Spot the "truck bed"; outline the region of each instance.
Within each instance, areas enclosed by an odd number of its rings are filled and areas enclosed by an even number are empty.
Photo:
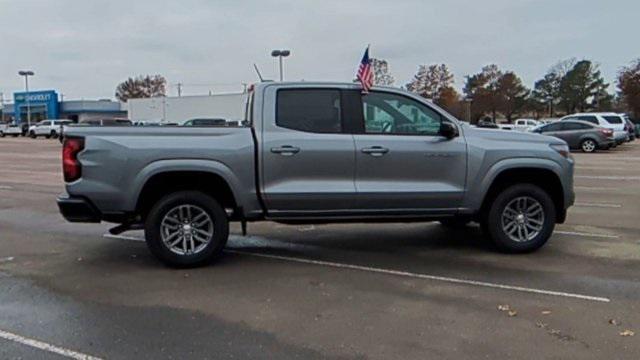
[[[137,203],[137,195],[146,182],[159,172],[190,170],[196,169],[205,172],[213,172],[225,178],[236,194],[242,194],[243,199],[236,199],[238,205],[248,210],[260,207],[256,204],[254,142],[251,127],[80,127],[65,127],[65,137],[83,137],[85,141],[84,150],[79,153],[78,159],[82,165],[82,180],[67,184],[68,195],[80,195],[88,197],[106,214],[134,211]]]

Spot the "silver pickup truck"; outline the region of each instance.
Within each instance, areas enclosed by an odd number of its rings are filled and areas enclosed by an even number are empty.
[[[113,222],[119,224],[111,231],[117,233],[131,229],[144,229],[149,251],[170,266],[198,266],[209,262],[221,253],[229,235],[229,221],[240,221],[244,232],[247,222],[265,220],[291,224],[344,222],[413,221],[439,221],[446,226],[461,226],[476,220],[499,250],[509,252],[531,252],[546,243],[556,224],[565,221],[567,208],[573,204],[573,162],[566,143],[558,139],[539,135],[469,127],[426,99],[398,89],[378,87],[363,95],[357,85],[349,83],[271,83],[256,84],[248,95],[245,122],[234,127],[66,127],[62,163],[67,192],[58,198],[59,209],[67,220],[75,222]]]

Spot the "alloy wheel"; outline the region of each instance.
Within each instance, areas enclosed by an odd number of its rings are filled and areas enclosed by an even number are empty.
[[[510,201],[505,207],[501,216],[501,224],[503,232],[512,240],[516,242],[526,242],[532,240],[542,231],[544,224],[545,216],[543,207],[539,201],[529,196],[521,196]]]
[[[167,248],[172,252],[179,255],[190,255],[197,254],[204,250],[213,237],[214,231],[214,224],[212,219],[208,213],[200,207],[193,205],[180,205],[169,210],[162,220],[160,230],[162,241]]]

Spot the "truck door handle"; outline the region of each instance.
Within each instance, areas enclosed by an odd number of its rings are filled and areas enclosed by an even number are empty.
[[[361,152],[368,154],[372,156],[381,156],[389,152],[389,150],[390,149],[379,146],[374,146],[370,147],[361,149]]]
[[[271,148],[271,152],[275,154],[279,154],[285,156],[291,156],[299,152],[300,148],[288,145],[283,145],[285,146]]]

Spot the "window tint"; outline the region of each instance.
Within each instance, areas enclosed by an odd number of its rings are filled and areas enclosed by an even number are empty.
[[[573,130],[580,130],[589,129],[593,127],[586,124],[584,124],[573,122],[568,122],[563,125],[563,130],[568,130],[566,131]]]
[[[421,103],[406,97],[389,93],[373,92],[362,97],[363,103],[363,109],[365,124],[365,133],[374,133],[408,135],[435,135],[439,134],[442,120],[440,114]]]
[[[621,124],[623,123],[622,119],[618,116],[613,116],[604,116],[603,117],[608,123],[613,124]]]
[[[599,124],[599,123],[596,117],[592,115],[580,115],[582,116],[578,116],[577,119],[580,120],[586,121],[595,124]]]
[[[339,90],[326,89],[287,89],[285,90],[279,90],[277,94],[277,101],[276,124],[281,127],[301,131],[319,133],[336,133],[341,132],[340,94]]]
[[[559,131],[562,129],[563,125],[562,123],[555,123],[544,126],[541,130],[544,132]]]

